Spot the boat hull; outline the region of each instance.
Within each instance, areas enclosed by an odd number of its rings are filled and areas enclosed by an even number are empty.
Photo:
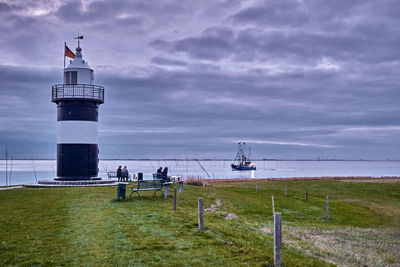
[[[232,164],[231,163],[232,170],[246,171],[249,170],[256,170],[256,167],[247,166],[243,166]]]

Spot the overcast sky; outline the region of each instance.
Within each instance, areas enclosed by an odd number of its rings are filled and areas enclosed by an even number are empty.
[[[223,0],[203,1],[170,0],[166,1],[98,1],[0,0],[0,148],[3,152],[6,146],[11,154],[19,158],[56,158],[56,105],[51,102],[51,86],[62,82],[63,54],[64,40],[74,52],[77,44],[73,39],[78,29],[85,36],[81,44],[83,56],[95,70],[95,84],[105,86],[105,104],[100,106],[99,121],[99,136],[100,158],[163,158],[167,157],[234,158],[238,140],[250,143],[255,158],[327,158],[400,159],[400,1],[303,0],[249,1]]]

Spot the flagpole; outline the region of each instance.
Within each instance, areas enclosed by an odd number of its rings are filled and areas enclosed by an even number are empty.
[[[65,68],[65,56],[66,46],[66,42],[64,42],[64,70]]]

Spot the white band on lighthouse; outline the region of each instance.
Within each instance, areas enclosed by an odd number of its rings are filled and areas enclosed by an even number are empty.
[[[98,144],[98,122],[92,121],[57,121],[57,144]]]

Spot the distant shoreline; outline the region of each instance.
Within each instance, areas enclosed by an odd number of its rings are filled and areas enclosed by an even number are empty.
[[[336,176],[332,177],[328,176],[326,177],[301,177],[279,178],[237,178],[205,179],[197,179],[199,180],[203,180],[207,182],[244,182],[255,181],[253,182],[260,181],[302,181],[323,180],[342,180],[355,181],[359,180],[366,181],[396,181],[400,182],[400,176],[382,176],[378,177],[368,176]],[[195,177],[191,179],[196,179]]]

